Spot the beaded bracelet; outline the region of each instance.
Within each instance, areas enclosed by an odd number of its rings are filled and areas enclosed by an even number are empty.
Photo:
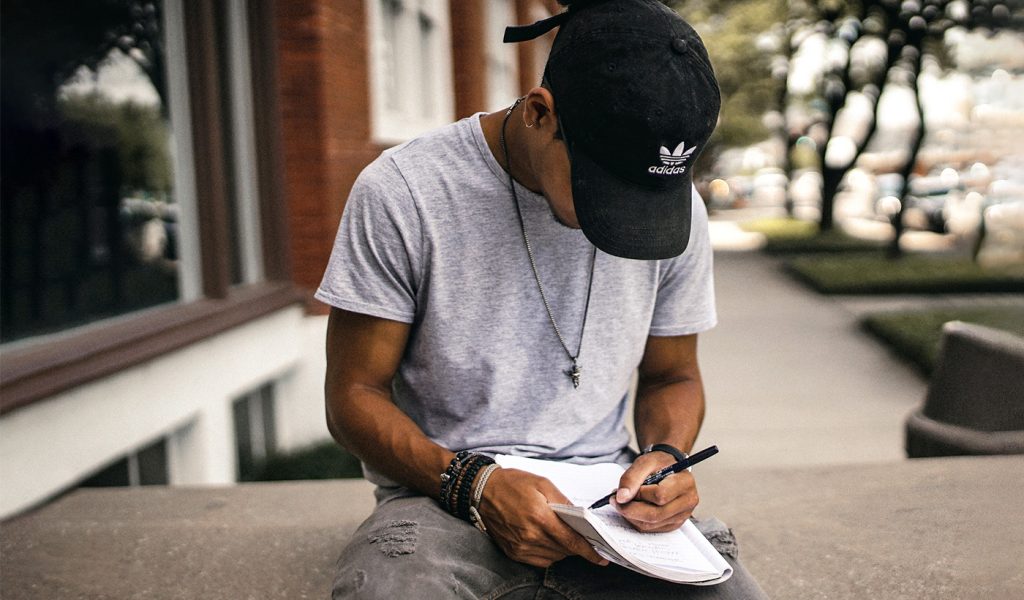
[[[454,482],[447,509],[449,513],[461,518],[460,507],[462,500],[463,490],[465,486],[465,479],[467,475],[477,461],[477,455],[473,454],[468,457],[462,464],[461,468]]]
[[[469,462],[463,471],[458,490],[457,517],[470,521],[470,510],[472,495],[472,487],[475,479],[480,470],[485,466],[494,462],[490,457],[478,454],[473,456],[473,460]]]
[[[470,451],[459,451],[451,461],[445,472],[441,474],[440,478],[441,482],[440,493],[440,502],[442,506],[447,507],[453,490],[456,477],[461,470],[463,461],[470,455]]]
[[[494,461],[491,457],[466,451],[460,451],[453,458],[445,472],[441,474],[440,503],[445,510],[451,514],[464,520],[471,521],[471,513],[474,481],[480,470],[489,465],[493,465]]]

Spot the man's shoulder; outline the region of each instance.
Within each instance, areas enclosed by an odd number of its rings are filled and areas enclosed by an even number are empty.
[[[416,204],[420,210],[433,210],[438,207],[450,209],[452,205],[460,205],[467,197],[476,195],[467,190],[476,189],[475,184],[488,185],[494,177],[486,161],[482,158],[477,133],[473,128],[479,126],[472,116],[429,132],[385,151],[368,165],[360,174],[352,192],[385,198],[405,198]]]
[[[454,161],[467,158],[473,149],[473,117],[469,117],[424,133],[408,141],[386,150],[371,164],[382,163],[404,175],[412,176],[424,172],[430,172],[431,167],[450,164]]]

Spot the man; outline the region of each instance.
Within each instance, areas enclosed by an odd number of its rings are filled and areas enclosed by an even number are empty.
[[[549,21],[507,31],[506,41],[527,40],[561,24],[545,70],[545,81],[506,111],[471,117],[387,151],[361,173],[348,200],[328,269],[316,297],[333,306],[328,325],[326,398],[328,426],[336,439],[363,461],[367,479],[377,484],[378,506],[341,555],[334,596],[439,598],[630,597],[757,598],[762,593],[740,564],[729,581],[714,587],[682,586],[639,575],[608,563],[547,506],[567,499],[547,479],[491,464],[495,452],[588,464],[613,461],[628,465],[613,505],[640,531],[669,531],[689,518],[698,500],[694,479],[687,471],[650,486],[640,486],[647,475],[674,462],[694,444],[705,405],[696,352],[697,334],[716,323],[705,207],[691,185],[690,169],[714,128],[721,100],[707,54],[697,34],[674,13],[653,0],[607,0],[574,5]],[[628,448],[627,395],[634,372],[639,372],[633,419],[642,455]],[[712,539],[728,539],[728,530],[706,532]]]

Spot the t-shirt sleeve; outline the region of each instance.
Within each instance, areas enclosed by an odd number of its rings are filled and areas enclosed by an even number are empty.
[[[343,213],[329,262],[315,298],[329,305],[349,311],[411,324],[416,313],[416,302],[422,263],[422,231],[418,212],[408,185],[390,157],[386,154],[369,165],[360,175],[353,186]]]
[[[708,229],[708,217],[704,203],[695,188],[693,194],[691,236],[687,249],[679,256],[662,262],[659,274],[659,287],[649,334],[653,336],[673,336],[699,333],[713,328],[717,322],[714,291],[713,268],[713,256]]]

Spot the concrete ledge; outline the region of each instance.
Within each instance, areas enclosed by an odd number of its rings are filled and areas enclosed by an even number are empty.
[[[700,514],[715,514],[731,525],[739,536],[742,559],[772,597],[789,600],[832,599],[1007,598],[1024,596],[1024,522],[1018,511],[1024,493],[1024,457],[960,457],[857,466],[766,470],[703,470],[698,474],[702,495]],[[153,598],[157,599],[324,598],[328,590],[335,557],[373,503],[369,485],[359,480],[241,485],[229,488],[161,488],[80,490],[36,512],[5,522],[0,530],[0,597],[9,600],[48,598]]]

